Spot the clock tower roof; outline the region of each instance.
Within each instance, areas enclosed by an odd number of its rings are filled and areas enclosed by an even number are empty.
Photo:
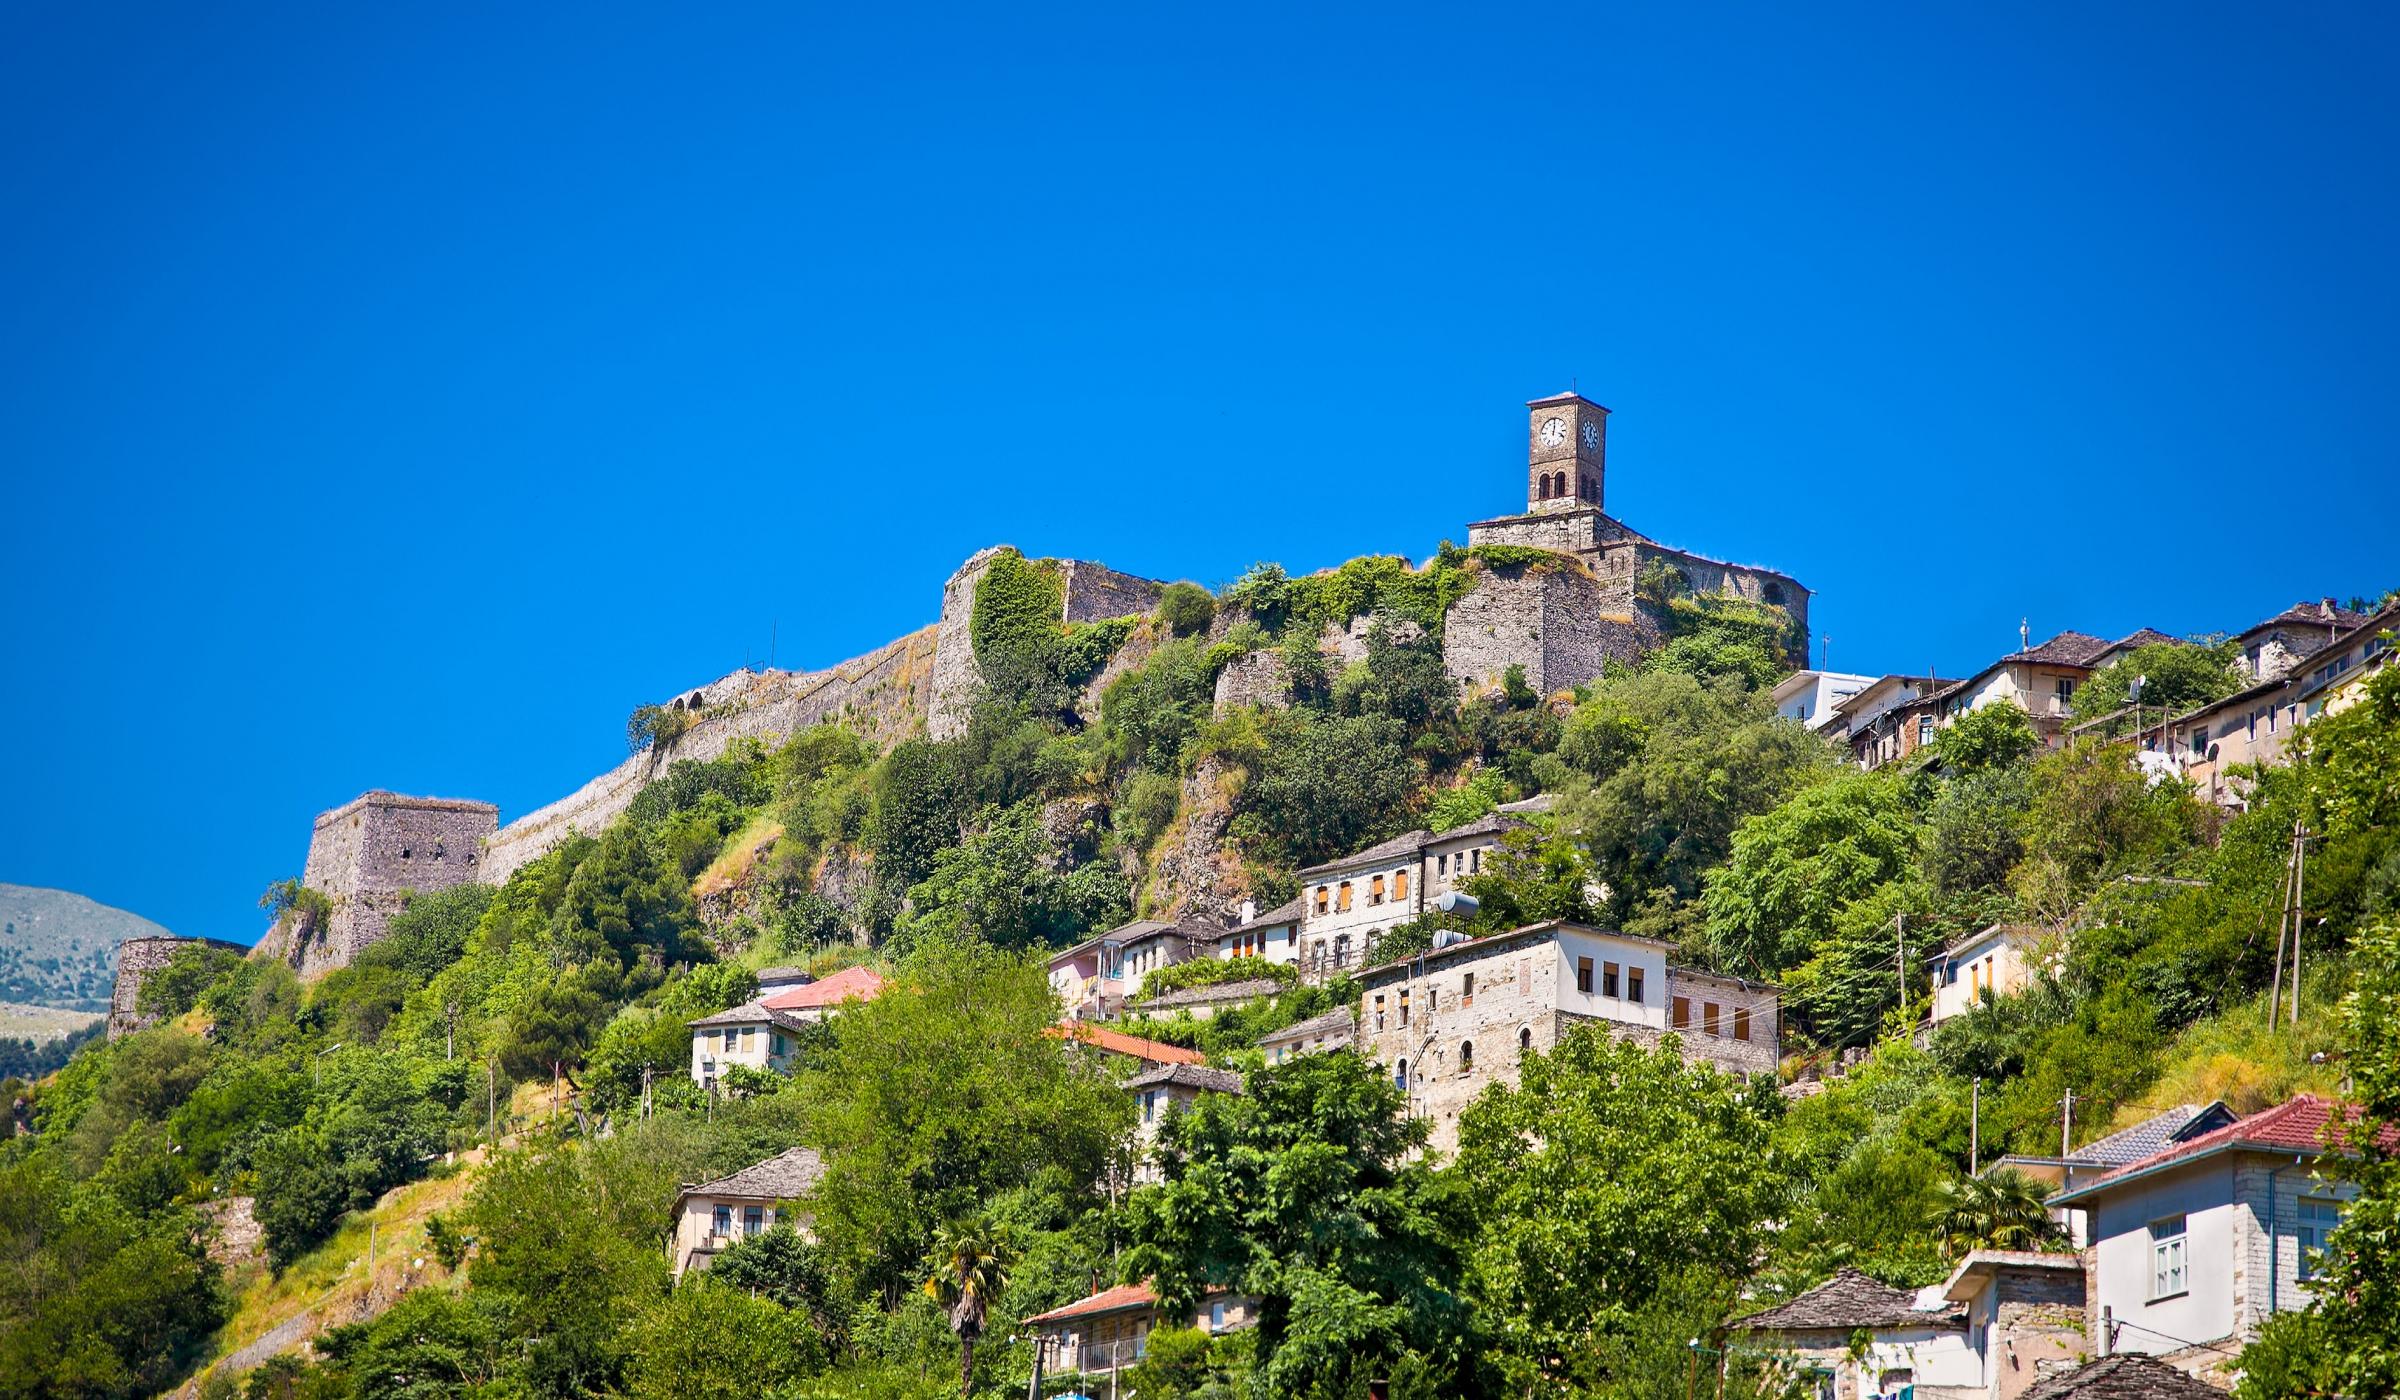
[[[1607,412],[1606,408],[1578,392],[1568,391],[1528,401],[1527,407],[1535,407],[1572,402],[1579,402]]]

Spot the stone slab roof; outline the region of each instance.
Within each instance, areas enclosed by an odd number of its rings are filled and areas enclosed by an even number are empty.
[[[2306,626],[2347,630],[2366,620],[2368,615],[2337,606],[2329,598],[2315,602],[2299,602],[2272,617],[2264,619],[2244,629],[2236,636],[2245,636],[2279,626]]]
[[[796,1147],[714,1181],[685,1186],[681,1194],[768,1200],[782,1200],[800,1197],[813,1187],[823,1172],[822,1162],[814,1149]]]
[[[1326,1036],[1338,1036],[1346,1041],[1353,1035],[1355,1028],[1355,1012],[1350,1006],[1344,1005],[1286,1028],[1260,1036],[1258,1042],[1261,1047],[1273,1044],[1295,1043]]]
[[[1128,1089],[1167,1086],[1186,1087],[1209,1092],[1236,1094],[1244,1093],[1244,1082],[1240,1073],[1203,1066],[1177,1063],[1149,1069],[1126,1080],[1123,1086]]]
[[[753,1001],[712,1015],[687,1021],[688,1028],[699,1030],[731,1026],[770,1025],[797,1032],[808,1024],[788,1011],[769,1006],[759,1001]]]
[[[2027,1270],[2080,1274],[2085,1270],[2082,1255],[2074,1253],[1984,1249],[1975,1249],[1961,1259],[1944,1285],[1942,1296],[1953,1302],[1965,1303],[1981,1291],[1983,1278],[2008,1270]]]
[[[1297,923],[1301,919],[1305,905],[1305,896],[1295,896],[1292,900],[1274,909],[1262,913],[1245,923],[1240,923],[1227,932],[1245,932],[1263,928]]]
[[[2148,1355],[2121,1352],[2038,1382],[2021,1396],[2020,1400],[2222,1400],[2223,1393],[2204,1382]]]
[[[1331,873],[1364,865],[1376,864],[1419,852],[1432,834],[1424,829],[1417,829],[1329,862],[1302,870],[1298,873],[1303,880],[1320,873]]]
[[[1284,983],[1264,978],[1197,985],[1166,993],[1139,1004],[1142,1009],[1166,1008],[1233,1001],[1240,1001],[1276,995],[1284,989]]]
[[[1963,1320],[1953,1311],[1929,1311],[1916,1307],[1916,1292],[1886,1285],[1855,1269],[1844,1267],[1823,1283],[1786,1302],[1733,1323],[1736,1330],[1812,1331],[1902,1326],[1964,1327]]]
[[[1967,679],[1952,684],[1923,698],[1934,700],[1946,699],[1973,686],[1998,670],[2013,664],[2037,664],[2087,668],[2115,645],[2104,639],[2074,631],[2065,631],[2032,648],[2005,655],[1980,669]]]
[[[2196,1120],[2200,1133],[2234,1122],[2234,1115],[2220,1101],[2207,1104],[2182,1104],[2133,1126],[2105,1136],[2078,1148],[2065,1159],[2071,1163],[2122,1166],[2154,1155],[2181,1138],[2192,1135]]]

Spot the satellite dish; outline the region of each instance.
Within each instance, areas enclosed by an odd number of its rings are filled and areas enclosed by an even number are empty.
[[[2128,695],[2129,702],[2139,702],[2147,677],[2139,674],[2130,685]]]

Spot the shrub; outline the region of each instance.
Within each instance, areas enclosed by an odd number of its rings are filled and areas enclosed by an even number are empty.
[[[1205,630],[1213,620],[1216,612],[1216,600],[1203,588],[1190,582],[1177,582],[1168,585],[1162,592],[1156,611],[1159,618],[1175,636],[1187,636]]]

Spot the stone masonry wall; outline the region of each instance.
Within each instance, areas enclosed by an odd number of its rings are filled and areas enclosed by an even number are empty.
[[[156,1018],[138,1012],[139,993],[145,980],[168,963],[176,952],[189,946],[207,946],[242,956],[250,951],[238,944],[201,938],[153,937],[126,940],[120,944],[106,1035],[111,1040],[151,1025]]]
[[[1086,561],[1066,560],[1061,563],[1063,623],[1090,622],[1149,613],[1156,607],[1165,585]]]
[[[573,830],[595,835],[624,811],[646,784],[679,759],[706,761],[722,755],[736,741],[748,738],[777,743],[820,722],[843,720],[886,748],[915,730],[931,701],[936,665],[936,628],[928,627],[858,658],[818,672],[737,672],[694,693],[705,699],[699,720],[667,750],[638,753],[567,797],[511,822],[486,843],[481,878],[499,884],[524,864],[553,848]]]
[[[350,962],[360,950],[379,940],[411,892],[428,893],[479,880],[485,842],[497,828],[497,809],[489,803],[405,796],[381,791],[366,794],[316,819],[302,884],[329,897],[333,911],[320,923],[286,921],[261,940],[254,955],[286,959],[304,976],[315,976]]]
[[[973,655],[971,625],[976,593],[994,558],[1008,546],[996,546],[977,551],[945,583],[941,615],[934,629],[934,671],[926,731],[934,740],[953,738],[964,732],[981,677]],[[1090,622],[1147,613],[1154,608],[1165,585],[1085,561],[1059,560],[1063,622]]]
[[[1578,562],[1550,567],[1511,566],[1486,570],[1472,591],[1452,605],[1444,624],[1444,662],[1453,679],[1478,688],[1497,687],[1510,664],[1523,666],[1527,682],[1542,695],[1581,684],[1598,676],[1606,659],[1634,660],[1660,643],[1657,626],[1627,598],[1621,603],[1611,599],[1601,583]]]

